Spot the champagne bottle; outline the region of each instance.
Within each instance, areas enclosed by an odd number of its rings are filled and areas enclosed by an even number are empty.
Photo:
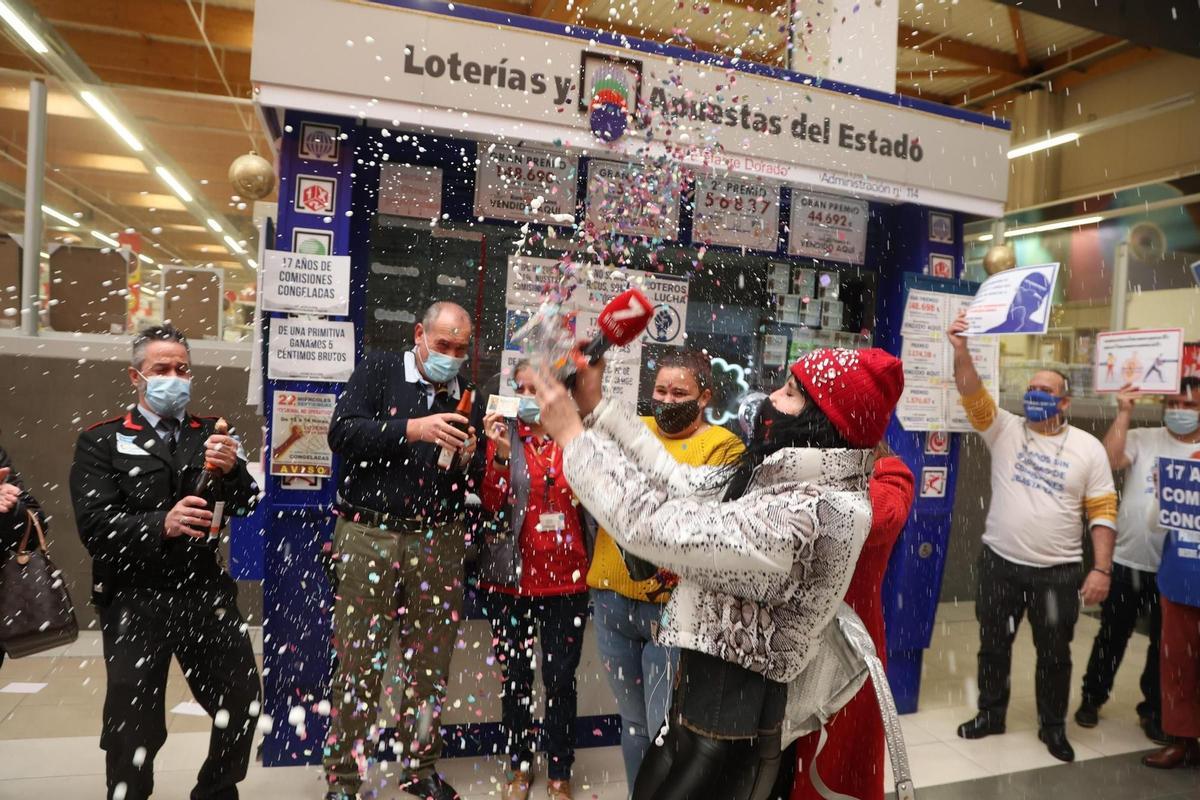
[[[437,462],[438,467],[444,470],[448,470],[455,464],[459,448],[449,445],[443,445],[442,449]],[[463,389],[455,412],[469,419],[471,413],[473,401],[473,389]],[[466,423],[451,423],[457,428],[465,432],[469,429]]]
[[[206,508],[212,512],[212,520],[209,527],[207,537],[202,539],[187,539],[191,543],[207,545],[218,540],[223,521],[225,503],[224,496],[224,475],[219,467],[206,459],[204,466],[197,477],[189,494],[202,498],[207,503]],[[214,433],[218,435],[228,435],[230,428],[225,418],[219,418],[215,426]]]

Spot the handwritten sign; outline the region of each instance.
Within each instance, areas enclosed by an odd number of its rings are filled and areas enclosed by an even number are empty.
[[[378,213],[383,214],[424,219],[439,218],[442,212],[442,193],[443,173],[441,168],[400,164],[384,163],[381,168],[378,196]]]
[[[349,379],[354,367],[354,327],[352,322],[343,322],[282,317],[270,319],[268,354],[268,378],[273,379],[290,379],[335,382],[343,382]]]
[[[349,314],[350,256],[311,255],[266,249],[262,267],[262,303],[265,310],[327,315],[345,315]]]

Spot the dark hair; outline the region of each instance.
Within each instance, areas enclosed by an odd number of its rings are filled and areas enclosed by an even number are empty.
[[[655,373],[656,377],[664,369],[683,369],[689,371],[693,376],[701,393],[707,389],[711,389],[713,381],[711,362],[709,356],[702,352],[693,350],[680,350],[682,351],[669,353],[658,359]]]
[[[1181,379],[1180,394],[1188,394],[1200,392],[1200,376],[1186,376]]]
[[[143,329],[135,336],[132,343],[131,358],[131,365],[136,369],[140,369],[145,357],[145,352],[150,343],[157,341],[175,342],[183,345],[190,354],[190,347],[186,336],[170,322],[159,325],[151,326]]]
[[[740,459],[721,472],[721,482],[727,486],[724,500],[735,500],[744,494],[754,471],[770,455],[784,448],[855,449],[837,429],[811,397],[801,389],[806,402],[800,413],[795,415],[778,412],[768,398],[760,405],[754,433]]]

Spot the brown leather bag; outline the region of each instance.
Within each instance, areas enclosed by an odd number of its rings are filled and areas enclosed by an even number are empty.
[[[78,625],[73,606],[63,575],[48,557],[44,531],[36,514],[28,510],[26,528],[16,549],[0,555],[0,645],[10,658],[20,658],[74,642],[78,637]],[[37,549],[29,550],[30,537],[35,530],[37,535]]]

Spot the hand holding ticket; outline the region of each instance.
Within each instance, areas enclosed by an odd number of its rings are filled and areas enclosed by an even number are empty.
[[[499,415],[510,419],[517,418],[519,407],[519,398],[516,396],[503,396],[494,394],[489,396],[486,409],[486,415]]]

